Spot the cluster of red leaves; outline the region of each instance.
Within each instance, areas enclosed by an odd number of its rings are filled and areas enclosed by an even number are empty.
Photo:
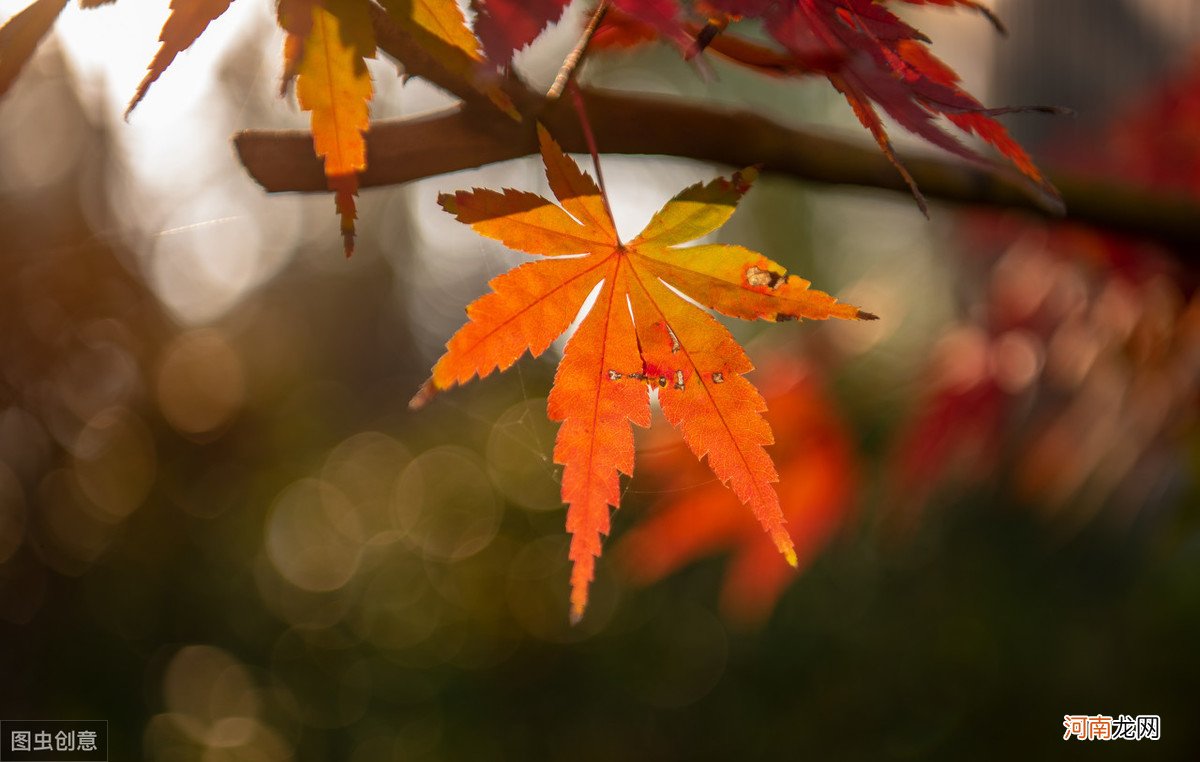
[[[857,456],[851,431],[816,373],[794,357],[779,355],[764,362],[758,370],[769,409],[767,416],[778,438],[772,455],[780,464],[780,504],[796,544],[797,567],[783,565],[774,546],[728,490],[712,480],[683,448],[669,441],[667,430],[656,430],[644,455],[646,471],[667,497],[658,501],[653,514],[623,536],[615,551],[630,579],[643,584],[653,583],[703,556],[724,552],[731,554],[721,594],[721,607],[726,618],[743,627],[759,626],[768,616],[786,587],[814,558],[852,516],[859,475]]]
[[[1147,498],[1142,484],[1162,484],[1179,457],[1173,454],[1181,423],[1194,419],[1200,374],[1200,301],[1189,297],[1163,272],[1122,270],[1104,263],[1112,248],[1101,233],[1077,230],[1030,231],[1003,246],[986,276],[980,311],[945,334],[935,347],[920,384],[921,399],[893,449],[891,492],[904,498],[903,521],[911,521],[922,504],[940,487],[978,484],[1003,474],[1021,497],[1052,512],[1070,508],[1074,520],[1086,519],[1102,506],[1113,502],[1134,509]]]
[[[736,64],[776,77],[823,75],[846,98],[860,122],[870,131],[881,149],[906,180],[923,209],[925,204],[916,184],[896,156],[877,107],[908,130],[935,145],[971,161],[984,160],[938,124],[938,117],[944,117],[962,132],[975,135],[997,149],[1048,197],[1058,197],[1027,154],[994,117],[1014,109],[988,109],[959,86],[959,77],[926,47],[927,38],[890,11],[882,0],[798,0],[784,3],[767,0],[707,0],[699,5],[707,17],[695,20],[676,13],[676,23],[683,32],[670,38],[690,40],[689,54],[703,47]],[[626,3],[616,2],[593,40],[599,47],[630,48],[660,37],[661,30],[637,14],[625,10]],[[731,33],[727,28],[733,20],[759,20],[777,47],[765,47]],[[984,13],[999,27],[999,21],[980,4],[969,0],[896,0],[913,4],[961,5]]]
[[[1200,198],[1200,52],[1188,66],[1142,102],[1136,104],[1114,124],[1107,137],[1108,174],[1149,187],[1186,193]]]

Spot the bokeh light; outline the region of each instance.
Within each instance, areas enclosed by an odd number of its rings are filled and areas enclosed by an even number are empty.
[[[560,486],[557,471],[550,458],[556,435],[556,426],[547,419],[545,398],[523,400],[511,406],[497,418],[488,439],[486,450],[489,471],[494,482],[506,499],[519,506],[536,511],[555,511],[561,507]]]
[[[269,515],[265,533],[264,545],[268,556],[279,573],[292,584],[307,591],[319,592],[335,590],[346,584],[358,570],[366,536],[353,505],[334,485],[308,478],[296,482],[285,489],[276,500]]]
[[[236,416],[245,400],[244,373],[239,355],[219,332],[209,329],[202,329],[177,336],[166,348],[158,369],[156,389],[158,405],[167,421],[177,430],[187,436],[203,438],[221,430]]]
[[[415,457],[396,480],[393,503],[394,517],[405,541],[429,558],[441,560],[461,560],[481,551],[496,536],[503,510],[480,459],[470,451],[456,446],[443,446],[426,451]]]

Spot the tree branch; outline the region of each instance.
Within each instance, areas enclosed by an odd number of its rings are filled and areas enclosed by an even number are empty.
[[[604,153],[672,155],[740,167],[759,163],[765,170],[808,181],[909,193],[909,187],[878,149],[784,126],[751,112],[726,110],[664,98],[584,89],[584,99],[599,149]],[[408,74],[424,78],[464,100],[457,106],[422,117],[375,122],[366,137],[369,168],[360,176],[360,187],[393,185],[537,153],[535,121],[543,121],[567,150],[582,153],[589,151],[573,108],[561,99],[546,99],[512,78],[503,87],[526,119],[518,123],[489,105],[486,98],[439,64],[374,2],[370,5],[379,48],[399,62]],[[942,158],[906,157],[902,160],[925,195],[946,202],[1022,210],[1158,240],[1175,246],[1181,257],[1194,259],[1200,250],[1200,203],[1190,197],[1163,194],[1067,174],[1050,175],[1062,195],[1065,211],[1033,189],[1018,173],[1002,168],[984,168]],[[234,136],[236,148],[249,173],[269,192],[321,192],[327,189],[322,167],[313,151],[311,133],[246,131]]]
[[[679,156],[739,167],[759,163],[768,171],[808,181],[890,190],[908,194],[908,187],[890,164],[871,147],[787,127],[753,113],[720,109],[668,99],[585,89],[585,101],[600,150],[605,153]],[[367,136],[369,167],[360,177],[362,187],[390,185],[477,167],[538,152],[533,118],[518,123],[491,109],[462,105],[416,118],[375,123]],[[1058,173],[1050,178],[1062,193],[1066,208],[1065,219],[1176,244],[1186,252],[1200,250],[1200,205],[1193,199]],[[903,159],[926,196],[953,203],[1026,210],[1043,216],[1054,216],[1014,173],[991,171],[940,158],[908,157]],[[245,131],[234,137],[238,153],[250,174],[269,192],[320,192],[327,188],[309,133]],[[586,153],[587,147],[574,114],[568,103],[553,101],[538,115],[568,151]]]

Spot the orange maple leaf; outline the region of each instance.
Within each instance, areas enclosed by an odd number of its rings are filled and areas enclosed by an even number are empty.
[[[313,18],[313,8],[320,0],[277,0],[277,24],[284,33],[284,42],[282,51],[283,63],[279,92],[280,96],[286,95],[288,88],[297,75],[308,37],[312,30]]]
[[[853,506],[858,467],[851,432],[816,375],[795,359],[778,357],[761,368],[767,380],[764,392],[779,439],[775,453],[782,475],[779,489],[783,513],[796,537],[797,567],[782,565],[774,547],[729,492],[705,477],[702,468],[679,447],[648,448],[656,453],[647,457],[645,468],[663,488],[665,496],[650,517],[622,537],[616,550],[621,567],[636,583],[651,584],[706,555],[731,552],[721,592],[721,610],[729,620],[744,627],[758,626],[769,614],[789,583],[812,561],[848,517]]]
[[[549,398],[549,417],[562,422],[554,450],[555,462],[564,466],[561,497],[568,504],[567,527],[570,534],[572,620],[582,617],[602,537],[609,532],[609,508],[620,505],[619,474],[632,474],[635,451],[631,423],[650,424],[649,390],[656,387],[664,416],[681,431],[689,447],[754,513],[780,551],[794,564],[795,553],[773,484],[779,478],[764,447],[774,440],[764,418],[765,402],[743,375],[753,368],[741,347],[716,319],[675,292],[732,317],[775,320],[873,317],[818,290],[761,254],[737,246],[713,244],[678,248],[723,226],[758,173],[752,168],[685,189],[668,202],[633,241],[622,244],[602,192],[539,125],[539,139],[549,184],[560,205],[528,192],[477,189],[442,195],[439,203],[460,221],[514,249],[551,258],[526,263],[490,281],[492,292],[468,306],[469,321],[451,338],[429,381],[413,399],[414,408],[425,403],[437,392],[511,366],[527,350],[539,356],[570,324],[591,292],[599,285],[596,301],[568,343]]]
[[[301,108],[311,112],[314,147],[318,156],[323,158],[328,187],[334,191],[347,257],[353,252],[356,214],[354,197],[358,188],[358,173],[366,169],[366,145],[364,135],[369,126],[368,104],[373,94],[372,83],[364,61],[375,56],[375,39],[367,4],[359,0],[325,0],[311,5],[312,20],[296,69],[296,92]]]
[[[166,70],[178,54],[192,45],[207,28],[209,24],[227,10],[233,0],[171,0],[170,13],[160,33],[161,45],[125,111],[126,118],[145,96],[151,86]]]

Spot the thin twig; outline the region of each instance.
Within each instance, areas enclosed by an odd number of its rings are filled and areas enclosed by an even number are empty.
[[[584,31],[566,58],[546,95],[547,101],[553,101],[559,98],[576,71],[584,56],[591,40],[603,19],[608,9],[608,0],[600,0],[592,14]]]

